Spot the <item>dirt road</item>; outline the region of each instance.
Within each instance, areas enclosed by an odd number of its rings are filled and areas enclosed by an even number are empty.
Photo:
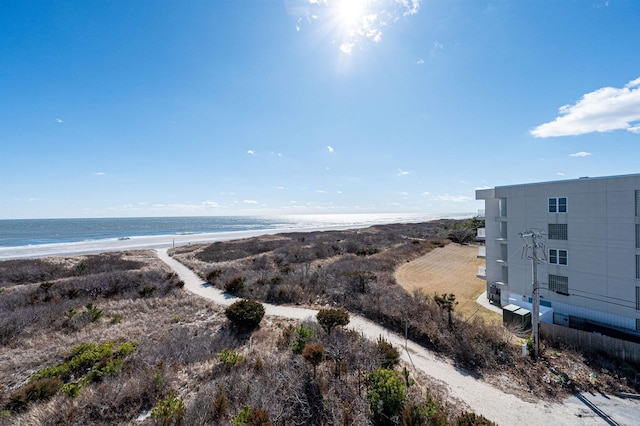
[[[593,404],[605,403],[612,407],[623,407],[616,410],[616,415],[603,414],[609,418],[604,420],[602,414],[598,415],[587,403],[576,398],[569,398],[563,404],[543,402],[532,403],[521,400],[471,376],[453,366],[433,353],[410,341],[405,343],[404,338],[360,317],[352,315],[349,327],[361,333],[367,338],[374,340],[381,336],[398,348],[406,348],[402,353],[403,360],[434,379],[446,385],[450,396],[462,401],[473,411],[501,425],[518,424],[531,426],[566,425],[635,425],[640,411],[640,402],[620,399],[613,396],[606,396],[601,402],[597,400],[598,396],[585,395],[597,401]],[[159,258],[165,262],[181,277],[187,290],[225,306],[232,304],[237,298],[230,296],[207,284],[189,269],[169,256],[166,249],[157,250]],[[264,304],[267,315],[298,319],[315,319],[316,310]],[[598,405],[604,413],[608,408]]]

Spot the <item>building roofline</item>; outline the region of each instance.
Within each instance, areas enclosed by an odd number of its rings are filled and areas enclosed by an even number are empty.
[[[558,184],[576,182],[580,182],[598,180],[616,179],[625,178],[631,178],[635,177],[640,178],[640,172],[635,174],[617,175],[608,176],[592,177],[587,176],[573,179],[558,180],[526,183],[520,184],[505,185],[495,186],[494,189],[501,188],[538,185],[547,184]]]

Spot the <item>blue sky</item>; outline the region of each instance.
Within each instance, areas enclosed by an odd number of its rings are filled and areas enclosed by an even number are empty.
[[[494,1],[472,0],[387,0],[97,1],[1,1],[0,10],[0,218],[85,217],[319,213],[418,213],[476,212],[483,204],[474,200],[475,189],[491,186],[640,172],[640,2],[618,0]]]

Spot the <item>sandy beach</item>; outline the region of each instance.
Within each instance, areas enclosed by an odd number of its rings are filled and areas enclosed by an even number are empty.
[[[67,243],[50,244],[8,247],[0,247],[0,260],[18,259],[57,256],[69,256],[116,251],[143,249],[165,249],[197,243],[211,243],[219,241],[225,241],[255,237],[263,235],[269,235],[294,232],[309,232],[366,228],[372,224],[355,225],[343,225],[329,226],[318,228],[265,229],[261,230],[186,234],[172,235],[143,236],[120,238],[106,239]]]

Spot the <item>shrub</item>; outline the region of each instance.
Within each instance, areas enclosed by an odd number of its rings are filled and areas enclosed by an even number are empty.
[[[241,277],[234,277],[226,282],[224,285],[224,290],[228,293],[234,295],[242,295],[244,287],[245,278]]]
[[[305,346],[302,352],[302,356],[304,360],[313,366],[314,379],[316,375],[316,369],[319,364],[324,360],[324,349],[322,345],[318,344],[310,344]]]
[[[52,378],[66,382],[74,378],[78,379],[64,385],[63,391],[70,396],[77,396],[81,388],[92,382],[100,381],[103,377],[116,375],[122,369],[123,358],[135,351],[138,341],[124,342],[114,350],[114,342],[109,342],[102,344],[84,343],[74,347],[71,355],[64,363],[42,369],[31,378],[32,383],[44,378]]]
[[[338,309],[331,308],[329,309],[321,309],[318,313],[316,317],[319,323],[328,334],[331,334],[332,329],[337,326],[346,326],[349,322],[349,314],[346,310],[338,308]]]
[[[24,411],[30,403],[49,399],[57,393],[63,386],[63,382],[58,378],[41,378],[30,382],[18,389],[9,396],[7,404],[5,406],[6,409],[14,412]]]
[[[246,331],[256,328],[261,321],[265,313],[264,307],[261,303],[249,300],[243,299],[232,304],[225,310],[225,314],[229,321],[239,330]]]
[[[464,412],[459,416],[457,417],[454,424],[457,426],[497,426],[495,423],[487,419],[483,416],[468,412]]]
[[[406,398],[405,389],[402,381],[394,371],[386,369],[376,369],[368,375],[368,388],[366,396],[373,414],[373,419],[376,424],[385,425],[395,423],[395,417],[402,411]]]
[[[399,352],[393,345],[388,342],[381,336],[377,339],[377,351],[380,357],[380,364],[382,368],[389,369],[393,369],[399,362],[400,356]]]
[[[92,303],[87,303],[85,306],[86,310],[86,314],[92,323],[98,320],[102,317],[103,313],[103,311],[99,309]]]
[[[243,360],[243,356],[237,352],[232,350],[227,349],[223,349],[220,353],[217,354],[219,360],[223,363],[230,367],[234,366]]]
[[[292,344],[292,351],[296,354],[301,354],[308,341],[314,334],[313,329],[307,327],[302,323],[295,331],[295,336],[294,340]]]
[[[138,290],[138,294],[142,297],[148,297],[152,295],[156,289],[157,288],[151,285],[144,285],[143,287]]]
[[[226,391],[224,385],[220,384],[217,391],[214,396],[214,399],[212,404],[213,418],[217,420],[222,418],[226,416],[227,412],[228,403],[228,399]]]
[[[211,284],[214,284],[217,279],[221,276],[223,271],[220,269],[216,269],[209,271],[206,275],[206,281]]]
[[[268,411],[258,408],[251,409],[246,405],[237,415],[232,417],[232,422],[234,426],[272,426],[272,422],[269,415]]]
[[[182,424],[186,410],[183,398],[180,397],[176,398],[171,391],[167,398],[159,401],[151,411],[151,417],[163,426],[178,425]]]

